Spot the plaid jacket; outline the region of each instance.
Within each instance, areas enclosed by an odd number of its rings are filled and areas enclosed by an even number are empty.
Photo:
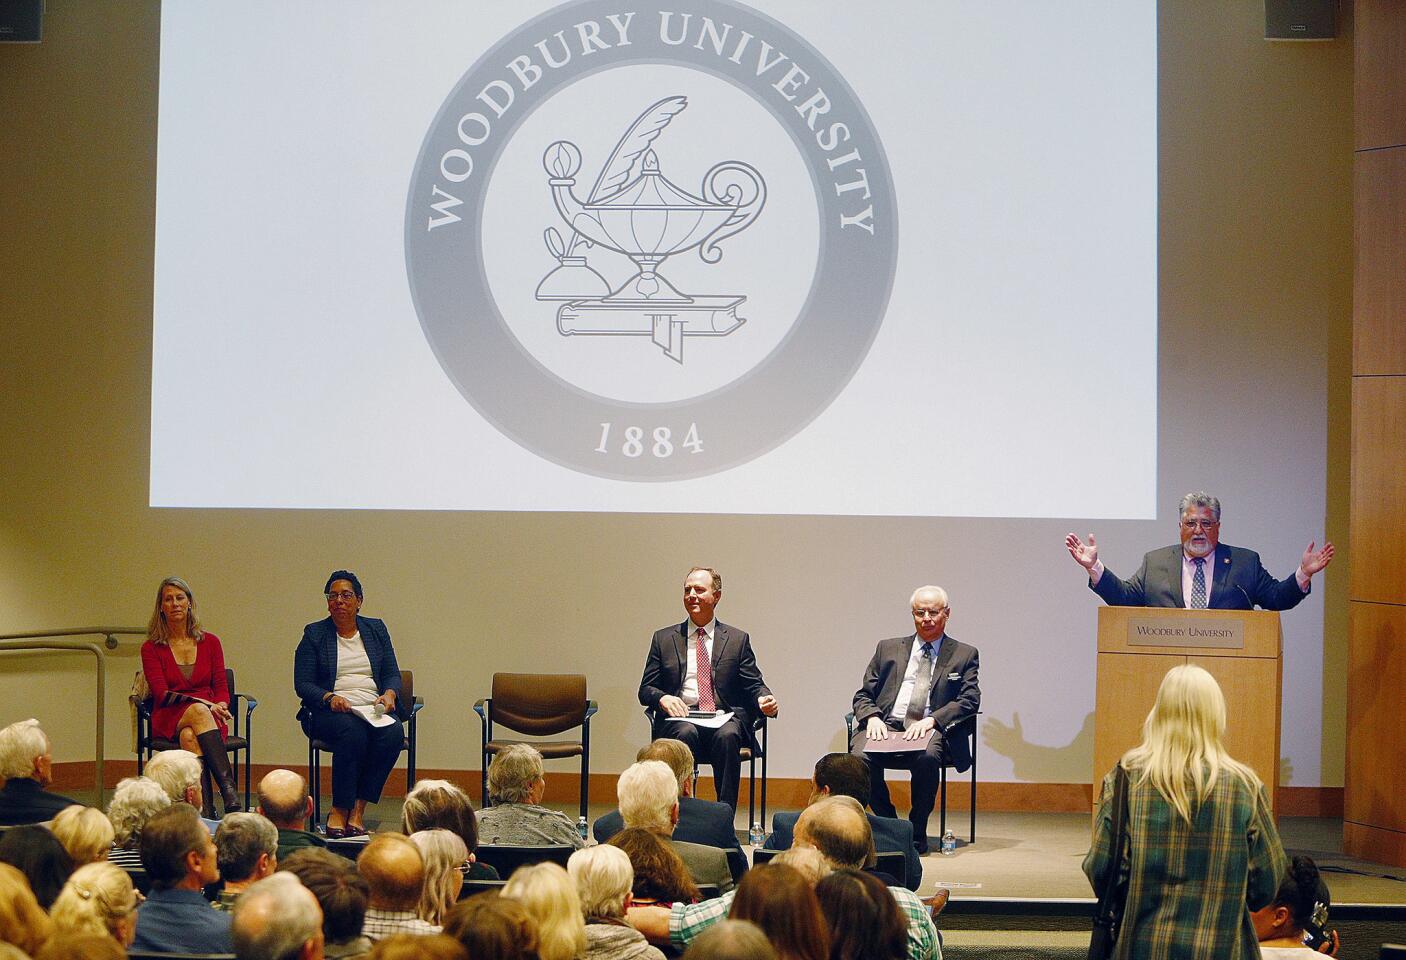
[[[1140,784],[1132,773],[1128,791],[1127,844],[1120,857],[1120,872],[1129,886],[1114,960],[1256,960],[1260,952],[1248,912],[1271,902],[1288,865],[1263,786],[1255,792],[1238,777],[1223,772],[1188,826],[1148,781]],[[1098,894],[1102,892],[1111,854],[1113,773],[1104,779],[1091,849],[1082,866]]]

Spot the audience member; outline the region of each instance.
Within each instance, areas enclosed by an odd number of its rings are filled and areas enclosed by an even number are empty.
[[[457,834],[463,841],[469,853],[470,868],[464,879],[470,880],[499,880],[499,874],[491,865],[478,863],[474,856],[479,844],[479,834],[477,817],[468,794],[456,784],[442,779],[418,780],[406,796],[402,811],[402,832],[409,835],[422,830],[447,829]]]
[[[50,830],[65,849],[76,867],[106,859],[116,834],[109,819],[102,811],[95,808],[74,804],[61,811],[50,824]]]
[[[368,883],[368,904],[362,933],[374,942],[401,933],[420,935],[440,932],[440,928],[420,918],[418,912],[424,884],[424,860],[413,842],[400,834],[376,834],[368,843],[357,859],[358,870]]]
[[[639,828],[626,828],[612,837],[608,845],[618,847],[628,855],[634,872],[632,898],[634,905],[693,903],[700,899],[700,892],[679,855],[653,832]]]
[[[541,754],[528,744],[512,744],[496,753],[490,763],[488,774],[490,806],[479,812],[478,821],[481,842],[489,844],[538,846],[543,845],[569,845],[579,849],[585,842],[570,819],[562,812],[541,806],[545,790],[545,777]]]
[[[184,803],[176,803],[150,817],[142,832],[140,852],[143,865],[151,881],[152,889],[147,899],[138,909],[136,935],[132,945],[134,949],[151,952],[220,953],[232,952],[229,914],[212,909],[201,893],[203,888],[219,879],[216,848],[195,807]]]
[[[503,898],[495,891],[475,896],[456,905],[448,914],[445,924],[445,933],[455,938],[466,948],[472,960],[537,960],[537,938],[536,925],[522,904],[516,900]]]
[[[377,942],[369,955],[370,960],[469,960],[469,956],[464,947],[454,938],[441,934],[418,936],[401,934]]]
[[[432,829],[413,833],[410,838],[420,852],[424,866],[424,882],[418,909],[420,918],[437,926],[442,926],[444,916],[457,900],[463,887],[464,873],[468,866],[468,852],[463,841],[457,834],[445,829]]]
[[[52,783],[52,757],[49,739],[35,718],[10,724],[0,730],[0,777],[5,783],[0,789],[0,826],[46,822],[75,801],[57,794],[46,792],[45,788]]]
[[[734,810],[727,804],[704,800],[693,795],[696,785],[695,760],[689,746],[679,739],[660,738],[638,751],[635,761],[656,760],[666,763],[679,779],[679,818],[673,834],[674,840],[721,848],[726,851],[729,866],[734,882],[750,867],[736,835]],[[598,843],[605,843],[625,826],[618,808],[596,820],[593,826],[593,833]]]
[[[89,934],[57,933],[34,955],[33,960],[127,960],[127,950],[109,935]]]
[[[713,925],[697,937],[683,955],[686,960],[777,960],[777,955],[763,932],[753,922],[725,919]]]
[[[539,960],[577,960],[586,950],[586,934],[580,903],[574,883],[562,867],[554,863],[539,863],[518,868],[503,887],[501,896],[521,902],[537,927]]]
[[[20,825],[7,830],[0,839],[0,861],[15,867],[23,874],[41,907],[48,910],[73,871],[75,865],[60,842],[47,828],[36,825]]]
[[[679,841],[671,837],[679,816],[678,779],[665,763],[652,760],[634,763],[620,775],[617,784],[617,796],[624,825],[628,828],[640,828],[652,831],[662,838],[683,860],[696,883],[715,885],[724,892],[734,887],[725,852],[719,848]]]
[[[770,862],[785,865],[800,872],[812,887],[834,870],[817,849],[810,847],[792,847],[776,855]]]
[[[50,911],[56,932],[70,935],[97,934],[108,936],[125,948],[132,943],[136,926],[136,913],[139,897],[127,872],[115,864],[99,862],[81,866],[72,874],[55,901]]]
[[[818,760],[813,770],[810,802],[829,796],[850,796],[864,807],[868,808],[871,785],[869,765],[864,759],[846,752],[827,754]],[[906,818],[882,817],[866,810],[876,850],[880,852],[902,852],[905,856],[905,876],[898,878],[908,889],[917,891],[921,881],[922,865],[915,843],[912,822]],[[785,850],[791,847],[795,823],[800,812],[782,812],[774,813],[772,832],[763,843],[766,849]]]
[[[298,773],[284,769],[276,769],[263,777],[257,788],[258,801],[257,812],[274,824],[278,834],[277,856],[280,860],[293,851],[310,847],[326,848],[326,839],[306,829],[307,823],[313,815],[313,808],[307,780]]]
[[[108,853],[108,859],[127,869],[141,869],[139,842],[142,829],[151,816],[170,805],[171,801],[160,784],[148,777],[123,778],[117,785],[108,809],[108,817],[114,829],[113,847]]]
[[[278,871],[293,873],[317,899],[323,915],[324,956],[330,960],[362,957],[371,951],[372,943],[362,932],[369,894],[367,882],[347,859],[321,848],[307,848],[294,852],[279,862]]]
[[[762,929],[781,960],[828,960],[830,939],[811,884],[801,872],[783,864],[766,863],[751,871],[739,886],[728,914],[730,919],[751,921]]]
[[[322,914],[315,896],[305,889],[294,874],[286,872],[263,878],[251,885],[233,906],[230,934],[237,960],[324,960]]]
[[[816,886],[815,895],[831,935],[829,960],[904,960],[908,950],[907,929],[903,915],[882,881],[861,871],[843,868],[823,877]]]
[[[1269,905],[1250,913],[1263,960],[1292,960],[1308,949],[1336,956],[1339,946],[1336,931],[1327,931],[1328,912],[1331,902],[1328,890],[1313,859],[1307,856],[1295,856],[1274,898]]]
[[[585,960],[663,960],[662,953],[648,943],[642,935],[624,920],[625,912],[631,904],[633,872],[628,856],[616,846],[601,845],[578,851],[571,856],[567,866],[568,873],[575,883],[586,925],[586,945]]]
[[[216,907],[228,911],[240,896],[255,883],[273,874],[277,866],[278,831],[267,818],[257,813],[233,812],[225,815],[214,837],[219,872],[224,882]]]
[[[186,803],[199,812],[204,807],[204,797],[201,783],[203,768],[199,756],[183,748],[156,752],[144,767],[144,775],[160,784],[172,803]],[[218,825],[218,821],[202,815],[200,819],[212,836]]]
[[[8,944],[22,951],[24,955],[32,955],[49,940],[53,932],[52,921],[37,901],[25,876],[16,868],[6,863],[0,863],[0,944]]]

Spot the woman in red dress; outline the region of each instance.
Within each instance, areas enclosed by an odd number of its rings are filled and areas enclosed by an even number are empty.
[[[159,585],[146,643],[140,648],[144,674],[153,698],[152,729],[154,737],[179,741],[180,747],[203,757],[207,779],[212,775],[221,792],[225,813],[242,810],[224,741],[231,718],[225,663],[221,643],[215,635],[201,630],[192,591],[182,579],[170,576]],[[203,790],[208,817],[213,814],[209,786]]]

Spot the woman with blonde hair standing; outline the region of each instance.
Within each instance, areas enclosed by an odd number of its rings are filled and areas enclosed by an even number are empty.
[[[1287,864],[1264,787],[1253,770],[1229,757],[1222,743],[1227,718],[1224,697],[1214,678],[1200,666],[1182,665],[1168,671],[1143,726],[1143,738],[1104,779],[1091,849],[1082,867],[1100,896],[1110,882],[1127,884],[1115,958],[1194,958],[1214,956],[1223,960],[1250,960],[1260,955],[1250,912],[1271,902]],[[1121,850],[1111,850],[1116,782],[1124,771],[1127,779],[1124,841]]]
[[[560,865],[553,863],[541,863],[517,868],[501,891],[502,897],[519,901],[536,924],[538,935],[538,960],[576,960],[584,955],[587,945],[584,919],[575,883]]]
[[[438,927],[442,927],[445,914],[454,906],[462,889],[465,872],[469,866],[469,852],[461,837],[447,829],[429,829],[410,834],[410,839],[419,851],[423,861],[423,887],[418,912],[420,918]]]
[[[82,866],[71,875],[49,912],[57,934],[104,934],[110,936],[124,947],[130,946],[136,930],[136,909],[140,900],[128,872],[113,863],[97,862]]]

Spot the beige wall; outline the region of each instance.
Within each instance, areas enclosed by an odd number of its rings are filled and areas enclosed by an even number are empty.
[[[260,696],[258,762],[300,762],[305,747],[292,721],[291,654],[302,624],[320,616],[322,579],[335,565],[356,568],[368,588],[367,614],[385,617],[430,706],[421,734],[422,766],[474,768],[478,736],[469,708],[496,669],[584,671],[602,708],[595,736],[598,770],[621,770],[647,732],[633,697],[649,631],[679,616],[679,580],[692,562],[716,563],[728,581],[721,616],[752,631],[762,665],[784,708],[774,732],[773,776],[805,777],[816,754],[841,744],[841,718],[876,638],[905,630],[907,593],[920,582],[940,581],[953,595],[952,633],[981,647],[988,728],[983,777],[1040,782],[1086,782],[1092,757],[1094,599],[1059,543],[1064,533],[1089,521],[149,510],[147,500],[158,9],[154,1],[107,4],[50,0],[42,45],[0,47],[0,238],[0,391],[0,632],[95,623],[145,624],[155,583],[173,571],[192,581],[209,627],[224,638],[243,685]],[[1161,4],[1161,362],[1159,520],[1098,523],[1106,559],[1126,576],[1145,550],[1171,540],[1175,499],[1187,489],[1212,488],[1226,501],[1225,540],[1259,548],[1272,571],[1286,575],[1311,537],[1345,541],[1351,243],[1351,42],[1279,46],[1261,41],[1261,3],[1168,1]],[[1285,784],[1341,784],[1345,563],[1340,560],[1302,608],[1285,617]],[[0,660],[0,718],[38,715],[53,733],[59,759],[89,758],[93,713],[85,663],[34,657]],[[117,655],[109,696],[120,702],[136,660],[132,649]],[[109,757],[127,757],[123,711],[109,710]],[[1079,384],[1091,406],[1090,444],[1097,444],[1098,384]],[[1031,470],[1078,470],[1078,450],[1061,463],[1030,463]],[[188,390],[202,389],[200,370],[191,370]]]

